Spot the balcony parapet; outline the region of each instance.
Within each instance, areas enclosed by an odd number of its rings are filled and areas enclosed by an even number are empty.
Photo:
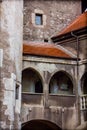
[[[83,110],[87,110],[87,94],[83,94],[85,95],[80,95],[80,109]]]

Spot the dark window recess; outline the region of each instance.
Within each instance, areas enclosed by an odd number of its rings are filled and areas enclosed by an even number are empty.
[[[44,39],[44,42],[48,42],[48,39]]]
[[[82,0],[82,12],[84,12],[87,8],[87,0]]]
[[[19,99],[19,85],[16,84],[15,98],[18,99]]]
[[[42,25],[43,23],[43,18],[42,14],[35,14],[35,24],[38,25]]]
[[[87,94],[87,72],[86,72],[83,77],[82,84],[83,94]]]
[[[43,93],[43,90],[41,81],[37,81],[35,85],[35,93]]]
[[[68,75],[63,72],[57,72],[52,78],[49,85],[49,93],[60,94],[73,94],[73,85],[71,80],[68,76]],[[61,79],[61,77],[62,77],[62,78]]]

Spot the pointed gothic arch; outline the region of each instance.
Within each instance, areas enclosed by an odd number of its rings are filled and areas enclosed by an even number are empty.
[[[68,72],[63,71],[59,71],[57,72],[51,77],[49,85],[49,93],[54,94],[71,94],[72,96],[73,92],[73,81],[72,83],[73,80],[72,79],[74,78],[70,77],[72,76],[67,73]]]
[[[43,93],[43,81],[41,76],[39,72],[32,68],[27,68],[23,70],[22,73],[22,90],[23,92],[34,93]]]
[[[82,94],[87,94],[87,72],[85,72],[82,77],[81,80],[81,90]]]

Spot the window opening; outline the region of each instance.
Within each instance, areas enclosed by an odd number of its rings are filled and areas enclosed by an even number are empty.
[[[87,71],[82,78],[82,92],[83,94],[87,94]]]
[[[19,99],[19,86],[20,85],[16,84],[16,88],[15,97],[17,99]]]
[[[44,42],[48,42],[48,39],[44,39]]]
[[[22,82],[22,87],[23,85],[22,90],[23,92],[34,93],[43,93],[43,88],[41,79],[39,77],[38,73],[33,70],[29,69],[27,69],[23,71],[22,79],[23,77]]]
[[[42,25],[43,23],[42,16],[43,18],[42,14],[35,14],[35,24],[38,25]]]
[[[59,72],[55,74],[52,78],[49,85],[49,93],[54,94],[73,94],[73,86],[72,82],[68,76],[62,72]]]
[[[41,81],[37,81],[35,85],[35,93],[42,93],[43,92],[42,88],[42,84]]]

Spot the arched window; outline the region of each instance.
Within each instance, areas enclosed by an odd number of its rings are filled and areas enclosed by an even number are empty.
[[[68,75],[69,74],[65,74],[67,73],[60,71],[62,72],[56,72],[58,73],[54,74],[50,81],[49,88],[49,93],[54,94],[73,94],[73,85],[71,80]]]
[[[81,89],[82,87],[82,92],[83,94],[87,94],[87,71],[82,77],[81,82],[81,87],[82,85]]]
[[[80,97],[80,106],[81,110],[85,110],[83,111],[82,112],[84,121],[87,121],[87,111],[86,113],[87,109],[87,72],[85,72],[81,79],[81,93],[82,95]]]
[[[31,69],[27,69],[23,71],[22,74],[22,89],[23,87],[22,91],[24,92],[35,93],[42,93],[43,91],[42,82],[40,76],[35,70]]]

